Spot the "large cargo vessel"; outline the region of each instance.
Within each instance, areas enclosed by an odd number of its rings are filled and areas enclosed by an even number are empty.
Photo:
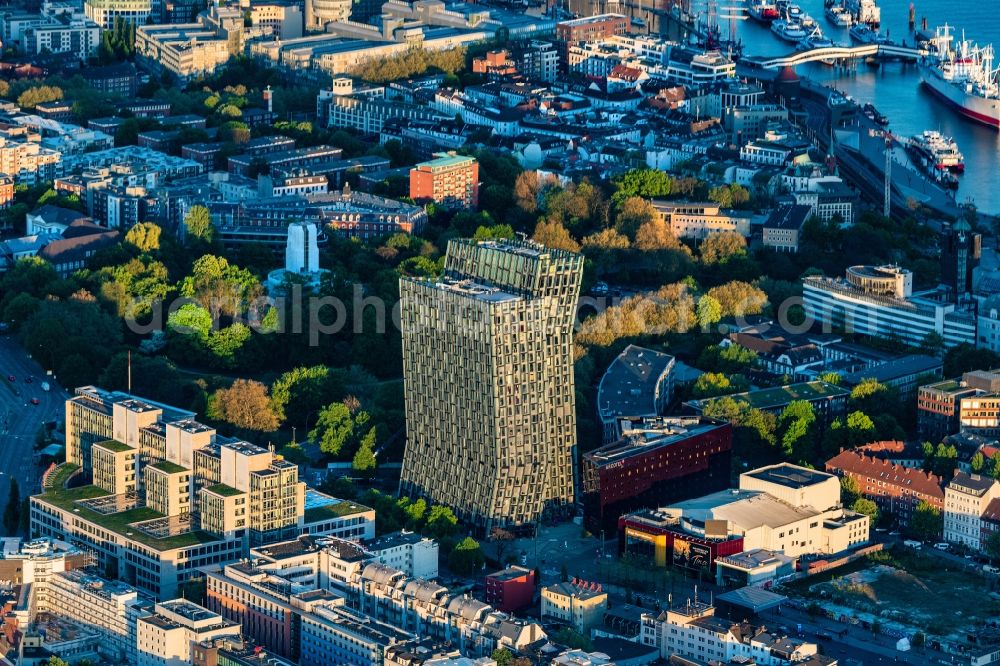
[[[935,53],[927,57],[920,63],[921,81],[932,92],[966,118],[1000,129],[1000,85],[998,81],[998,70],[994,65],[994,51],[992,45],[981,47],[964,39],[954,45],[950,27],[946,25],[938,29],[932,42]]]

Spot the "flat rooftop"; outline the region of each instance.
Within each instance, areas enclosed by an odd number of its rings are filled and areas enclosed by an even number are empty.
[[[829,480],[834,475],[809,469],[786,463],[779,464],[744,473],[744,476],[794,489],[806,488]]]
[[[649,426],[626,431],[622,439],[602,446],[584,455],[587,460],[600,467],[634,456],[647,454],[707,432],[723,427],[722,423],[700,417],[665,417],[658,419],[651,419]]]
[[[848,390],[822,381],[814,381],[736,394],[728,396],[737,401],[749,403],[751,407],[766,410],[782,407],[795,400],[806,400],[810,401],[828,398],[845,398],[851,394]],[[687,404],[700,410],[717,397],[691,401]]]
[[[487,285],[470,279],[456,280],[445,277],[433,282],[433,286],[439,290],[446,291],[470,298],[490,303],[502,303],[519,301],[522,297],[493,286]]]

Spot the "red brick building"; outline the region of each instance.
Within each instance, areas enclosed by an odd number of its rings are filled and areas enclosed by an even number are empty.
[[[518,72],[516,64],[511,59],[508,50],[497,50],[488,52],[482,56],[472,59],[472,67],[473,73],[485,74],[492,80],[514,75]]]
[[[880,512],[895,516],[902,528],[906,526],[916,507],[923,500],[942,511],[944,507],[944,480],[940,477],[916,468],[904,467],[878,456],[894,445],[902,452],[905,446],[902,442],[877,442],[870,445],[872,450],[862,447],[852,450],[843,450],[825,463],[826,471],[842,477],[847,476],[856,480],[864,497],[875,502]]]
[[[570,20],[558,23],[556,27],[556,36],[558,40],[565,43],[597,41],[617,35],[624,35],[628,33],[629,19],[623,15],[615,14],[602,14],[589,17]]]
[[[728,488],[731,471],[732,427],[729,423],[698,416],[637,419],[623,427],[624,438],[584,454],[581,460],[582,501],[586,528],[596,535],[604,531],[608,537],[616,532],[621,516],[631,512],[707,494]]]
[[[556,37],[560,45],[561,64],[564,69],[568,66],[568,55],[569,45],[578,42],[590,42],[603,40],[616,35],[624,35],[628,33],[629,27],[629,18],[618,14],[602,14],[563,22],[556,24]]]
[[[478,203],[479,180],[478,176],[479,168],[478,162],[475,158],[458,155],[453,152],[435,154],[435,159],[415,165],[410,171],[410,198],[418,202],[432,201],[453,208],[475,208]]]
[[[485,601],[497,609],[504,612],[513,612],[532,604],[536,583],[534,571],[523,567],[511,566],[506,569],[489,574],[485,578]]]

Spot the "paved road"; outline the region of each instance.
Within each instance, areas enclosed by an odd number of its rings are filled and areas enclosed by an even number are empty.
[[[22,498],[38,491],[41,471],[35,463],[33,446],[37,432],[44,422],[54,420],[61,422],[64,418],[64,402],[67,395],[52,377],[47,377],[41,367],[9,336],[0,336],[0,404],[0,516],[6,507],[9,490],[9,478],[17,479]],[[41,382],[48,381],[51,391],[42,391]],[[36,397],[40,403],[34,406],[30,401]],[[10,382],[7,375],[15,375],[16,381]],[[24,382],[27,377],[34,378],[31,384]]]

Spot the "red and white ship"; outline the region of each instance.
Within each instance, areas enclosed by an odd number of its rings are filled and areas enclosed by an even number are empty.
[[[759,22],[768,24],[779,18],[780,14],[775,3],[768,0],[752,0],[747,9],[749,16]]]
[[[921,82],[938,97],[946,102],[967,118],[1000,129],[1000,83],[997,78],[1000,68],[994,67],[994,50],[992,45],[981,47],[967,40],[963,39],[954,45],[950,27],[946,25],[938,29],[931,43],[936,52],[920,62]]]

